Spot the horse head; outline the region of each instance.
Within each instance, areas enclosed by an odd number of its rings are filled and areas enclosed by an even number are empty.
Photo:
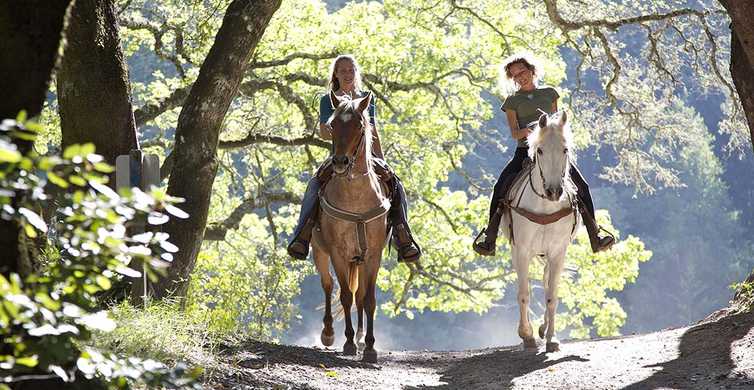
[[[351,170],[356,160],[363,152],[368,160],[370,156],[365,151],[371,149],[371,136],[369,130],[370,122],[364,112],[369,106],[372,96],[369,92],[364,97],[353,99],[346,97],[339,97],[331,90],[330,97],[333,104],[336,108],[330,120],[334,150],[332,159],[334,172],[338,175],[343,175]]]
[[[561,111],[551,116],[544,114],[540,117],[537,128],[526,138],[530,146],[529,151],[529,156],[535,163],[535,169],[538,169],[544,191],[544,198],[553,201],[559,201],[565,192],[573,194],[573,190],[569,175],[571,161],[573,157],[572,152],[572,138],[566,112]]]

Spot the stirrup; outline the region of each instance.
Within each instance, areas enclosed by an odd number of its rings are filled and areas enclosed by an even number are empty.
[[[612,248],[612,247],[617,241],[614,235],[610,232],[600,226],[598,228],[598,232],[603,231],[608,235],[601,238],[597,233],[597,248],[592,248],[593,252],[595,253],[608,250]]]
[[[413,263],[417,261],[421,256],[421,250],[412,242],[411,242],[399,248],[398,249],[398,262],[407,263]],[[415,248],[416,252],[415,254],[407,257],[404,256],[405,252],[411,249],[411,248]]]
[[[496,249],[494,243],[487,242],[486,228],[483,228],[474,240],[472,246],[475,252],[483,256],[491,256],[495,255]],[[480,242],[480,237],[481,239],[482,234],[485,234],[485,240]],[[482,246],[485,244],[491,246],[491,248],[486,246]]]
[[[290,256],[296,259],[301,260],[305,260],[308,258],[309,248],[309,243],[297,238],[292,241],[287,247],[287,251]]]

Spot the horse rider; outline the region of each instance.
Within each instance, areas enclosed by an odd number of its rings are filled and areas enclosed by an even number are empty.
[[[477,236],[473,243],[473,249],[481,255],[490,256],[495,255],[496,243],[500,223],[506,207],[504,200],[517,175],[523,168],[523,163],[528,157],[528,146],[525,138],[533,131],[541,114],[551,114],[557,111],[558,92],[552,87],[537,87],[537,81],[542,75],[540,68],[529,55],[518,54],[508,58],[504,63],[506,78],[513,81],[518,89],[515,93],[507,97],[501,107],[506,114],[512,137],[517,140],[517,147],[514,156],[501,173],[495,185],[491,199],[488,224]],[[599,233],[601,229],[596,222],[594,208],[588,185],[575,165],[570,165],[570,176],[577,189],[578,206],[587,231],[593,253],[609,249],[615,242],[614,236],[599,237]],[[479,240],[484,233],[484,240]]]
[[[391,207],[388,214],[389,224],[392,228],[392,240],[397,249],[399,262],[416,262],[422,254],[420,247],[413,238],[408,224],[406,195],[404,188],[400,180],[385,162],[376,125],[376,110],[373,98],[368,109],[370,122],[374,129],[373,145],[372,149],[374,169],[382,182],[386,184],[391,195]],[[330,69],[330,79],[328,83],[328,92],[320,98],[319,136],[328,141],[332,138],[332,129],[328,122],[335,110],[337,102],[332,102],[329,93],[330,89],[338,96],[347,96],[353,100],[366,94],[361,88],[361,78],[358,63],[352,55],[340,55],[332,63]],[[309,181],[304,197],[300,216],[292,238],[287,248],[289,255],[298,259],[307,259],[312,231],[316,224],[320,192],[332,175],[332,159],[328,158]]]

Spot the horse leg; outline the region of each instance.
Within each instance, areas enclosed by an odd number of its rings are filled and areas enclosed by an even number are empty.
[[[345,331],[346,341],[343,347],[343,354],[351,356],[357,354],[357,347],[354,341],[354,332],[351,319],[351,308],[353,301],[353,295],[348,286],[348,275],[338,275],[338,278],[340,286],[340,300],[344,311],[345,325]]]
[[[323,320],[323,329],[321,333],[321,341],[324,346],[332,346],[335,339],[333,325],[333,318],[331,312],[331,305],[333,282],[329,269],[329,255],[322,250],[314,246],[314,250],[313,254],[316,267],[321,278],[321,283],[325,297],[325,312]]]
[[[546,305],[546,312],[545,314],[547,327],[546,332],[546,352],[555,352],[559,351],[559,342],[555,336],[555,314],[558,303],[558,298],[557,293],[560,277],[563,270],[565,257],[565,250],[563,252],[554,257],[552,262],[549,265],[549,271],[547,276],[548,280],[547,287],[545,291]]]
[[[367,331],[365,340],[366,344],[365,348],[364,348],[362,360],[369,363],[377,363],[377,352],[374,347],[375,340],[374,333],[374,316],[376,308],[376,281],[377,271],[375,270],[370,276],[366,287],[365,306],[367,321]]]
[[[546,294],[549,288],[549,271],[550,267],[549,264],[549,260],[545,262],[542,280],[543,284],[543,288]],[[547,329],[548,325],[548,318],[545,314],[543,323],[539,326],[538,333],[540,339],[545,339],[545,333]]]
[[[520,320],[518,328],[518,335],[522,338],[525,350],[537,349],[537,346],[533,336],[533,330],[529,320],[528,312],[529,308],[529,283],[528,276],[529,258],[514,246],[512,252],[512,256],[517,273],[518,287],[518,293],[517,297],[520,310]]]
[[[355,337],[356,342],[359,350],[365,349],[364,334],[365,336],[363,324],[365,307],[365,297],[366,295],[365,288],[359,288],[356,295],[356,304],[358,320],[357,329]],[[360,286],[364,286],[367,284],[363,281],[360,281]],[[364,272],[360,273],[364,275]]]

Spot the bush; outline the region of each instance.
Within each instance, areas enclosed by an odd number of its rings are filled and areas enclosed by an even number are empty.
[[[160,193],[146,194],[138,190],[117,194],[105,185],[106,175],[114,170],[94,153],[94,145],[71,146],[61,156],[38,156],[33,150],[22,154],[17,145],[34,140],[37,125],[25,121],[23,113],[16,120],[4,120],[0,126],[0,206],[4,223],[19,227],[19,263],[26,261],[38,267],[41,253],[46,253],[48,258],[44,271],[31,272],[23,278],[15,273],[0,276],[0,389],[9,388],[4,383],[32,384],[36,381],[79,382],[95,388],[127,388],[132,381],[159,386],[194,386],[193,379],[198,373],[188,371],[182,364],[172,368],[151,359],[125,358],[103,353],[93,348],[81,348],[91,340],[93,331],[112,331],[116,325],[99,306],[94,295],[110,289],[114,281],[124,277],[137,277],[141,274],[133,268],[144,269],[154,281],[158,271],[166,266],[177,248],[168,242],[166,233],[128,234],[128,227],[140,220],[163,224],[169,213],[182,214],[173,204],[176,200]],[[58,194],[56,200],[61,207],[49,227],[38,213],[46,206],[50,192]],[[49,236],[48,248],[40,252],[45,234]]]

